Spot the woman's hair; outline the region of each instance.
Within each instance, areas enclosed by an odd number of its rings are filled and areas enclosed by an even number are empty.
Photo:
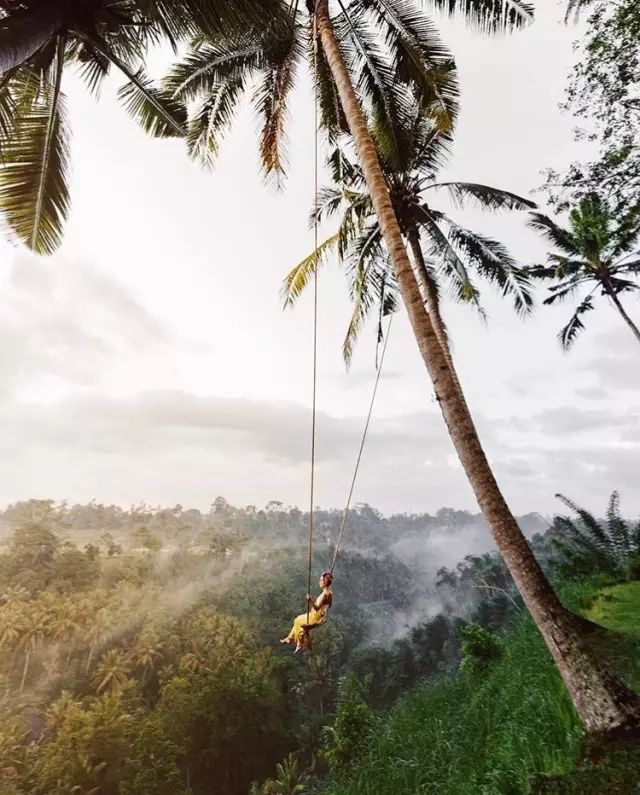
[[[323,573],[322,571],[321,577],[328,580],[329,584],[332,584],[334,578],[332,572],[328,571],[324,571]]]

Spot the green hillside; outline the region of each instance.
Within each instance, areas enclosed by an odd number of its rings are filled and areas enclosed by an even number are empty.
[[[390,795],[397,793],[445,793],[452,795],[512,795],[531,792],[613,792],[627,793],[640,791],[640,754],[636,765],[628,752],[597,769],[574,770],[581,746],[581,729],[567,694],[541,638],[529,617],[521,616],[503,637],[501,659],[482,670],[482,666],[459,676],[425,684],[407,695],[373,731],[367,751],[358,764],[328,791],[333,795]],[[565,601],[581,605],[586,616],[626,636],[612,641],[606,652],[617,670],[631,686],[640,687],[640,581],[599,590],[593,585],[579,586],[565,593]]]

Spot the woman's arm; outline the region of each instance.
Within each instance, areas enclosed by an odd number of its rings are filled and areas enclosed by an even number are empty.
[[[307,594],[307,603],[309,607],[317,611],[321,609],[324,605],[327,600],[324,593],[319,596],[317,601],[314,601],[310,594]]]

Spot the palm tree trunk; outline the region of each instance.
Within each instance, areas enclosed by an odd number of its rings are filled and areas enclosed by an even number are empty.
[[[414,227],[408,231],[407,236],[414,260],[414,272],[425,303],[425,306],[436,336],[450,368],[451,372],[463,398],[464,396],[452,358],[448,336],[445,324],[440,311],[440,303],[436,287],[427,269],[420,242],[419,231]]]
[[[621,303],[614,289],[609,285],[607,285],[606,289],[609,296],[620,314],[632,331],[638,342],[640,342],[640,331],[638,328],[628,315]]]
[[[0,21],[0,76],[21,65],[30,58],[52,38],[62,28],[64,20],[63,9],[63,4],[59,2],[42,2],[40,7],[31,11],[23,16],[10,17]]]
[[[28,673],[29,666],[31,653],[30,651],[26,651],[25,660],[20,688],[20,692],[22,693],[24,689],[25,684]]]
[[[91,643],[89,653],[86,666],[86,673],[88,674],[90,670],[93,657],[95,649],[95,645]]]
[[[334,79],[398,283],[422,357],[429,373],[453,443],[485,517],[491,528],[498,547],[560,671],[574,704],[588,731],[607,733],[640,725],[640,698],[602,668],[586,646],[584,628],[578,618],[564,608],[550,585],[512,514],[498,486],[483,450],[470,414],[424,306],[392,205],[376,151],[333,29],[326,0],[316,0],[315,10],[318,33]]]
[[[69,665],[70,660],[75,646],[75,642],[70,638],[69,644],[69,648],[66,656],[63,670],[63,674],[66,675]]]

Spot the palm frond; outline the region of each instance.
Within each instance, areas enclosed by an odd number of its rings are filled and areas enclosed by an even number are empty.
[[[309,220],[311,225],[317,221],[320,223],[326,218],[331,218],[341,209],[345,196],[345,191],[338,187],[326,187],[319,189],[316,202],[310,214]]]
[[[472,281],[466,265],[458,254],[445,234],[440,228],[438,222],[444,217],[423,206],[420,226],[422,236],[427,239],[427,256],[434,260],[438,270],[448,281],[453,294],[458,301],[473,304],[481,317],[485,319],[485,314],[479,302],[479,292]]]
[[[619,555],[622,557],[629,555],[631,551],[631,536],[628,525],[620,515],[620,497],[618,492],[614,491],[610,498],[607,513],[607,523],[608,533]]]
[[[554,496],[565,505],[578,515],[585,527],[597,542],[606,548],[608,540],[605,530],[600,525],[596,518],[588,511],[582,508],[570,499],[559,493]]]
[[[185,137],[187,133],[187,112],[185,106],[168,94],[153,86],[143,72],[139,71],[135,76],[135,82],[131,81],[119,89],[118,96],[127,111],[140,125],[146,132],[154,137]]]
[[[563,348],[567,350],[571,347],[579,333],[584,329],[584,324],[582,321],[582,317],[585,313],[594,309],[592,297],[589,294],[581,303],[575,311],[568,324],[562,328],[558,336]]]
[[[86,56],[86,60],[80,63],[79,70],[80,75],[91,93],[97,98],[99,94],[101,86],[109,71],[109,60],[103,55],[95,51],[90,51]]]
[[[342,356],[348,370],[350,367],[356,344],[365,321],[372,304],[366,284],[366,280],[361,280],[361,290],[355,290],[352,313],[342,345]]]
[[[241,37],[239,41],[234,41],[203,45],[196,49],[191,49],[183,59],[172,66],[163,81],[163,88],[173,96],[187,102],[206,95],[217,88],[221,82],[236,79],[250,70],[262,68],[265,62],[263,42]]]
[[[614,293],[616,294],[624,292],[632,292],[640,289],[640,284],[634,281],[611,276],[609,279],[609,283]]]
[[[574,260],[561,255],[550,254],[547,259],[554,264],[550,265],[537,265],[529,267],[529,272],[532,277],[538,279],[563,279],[570,276],[575,276],[584,272],[587,268],[587,263],[581,260]]]
[[[617,266],[613,270],[614,273],[621,272],[636,275],[640,274],[640,259],[635,260],[626,261]]]
[[[290,46],[282,56],[266,73],[254,95],[254,102],[262,122],[262,130],[260,140],[260,151],[264,172],[268,174],[284,175],[286,158],[285,149],[285,130],[288,97],[293,87],[298,53],[296,49],[296,34],[292,31]]]
[[[165,31],[170,32],[176,41],[190,35],[202,33],[210,37],[231,36],[239,30],[256,29],[263,25],[266,19],[286,25],[288,20],[286,4],[280,0],[210,0],[179,0],[135,0],[148,8],[147,13],[162,22]]]
[[[572,15],[577,22],[578,17],[581,10],[594,2],[594,0],[567,0],[567,3],[565,15],[565,24],[569,21]]]
[[[285,307],[292,306],[304,291],[318,268],[325,263],[330,252],[336,248],[338,241],[338,234],[334,234],[321,243],[316,250],[306,257],[289,272],[284,281],[281,292]]]
[[[446,191],[454,205],[462,209],[470,203],[482,209],[497,210],[528,210],[535,209],[536,203],[507,191],[480,184],[461,182],[446,182],[444,183],[435,183],[425,186],[425,190]]]
[[[616,258],[631,254],[636,246],[640,235],[640,213],[637,207],[633,207],[630,211],[623,215],[617,225],[613,242],[610,252],[611,258]]]
[[[581,275],[576,275],[560,283],[549,288],[549,296],[543,300],[543,305],[552,305],[557,303],[561,303],[574,295],[579,289],[591,280]]]
[[[580,249],[573,235],[569,232],[561,228],[545,215],[538,213],[532,213],[527,225],[539,232],[550,242],[562,251],[575,257],[581,254]]]
[[[2,146],[7,137],[13,122],[13,117],[15,110],[15,101],[10,89],[11,73],[0,80],[0,162],[2,159]]]
[[[234,118],[235,110],[245,89],[243,78],[239,77],[218,84],[211,93],[200,105],[189,121],[187,140],[187,146],[191,156],[198,159],[206,166],[212,166],[219,150],[221,139],[228,130]]]
[[[424,5],[428,5],[450,15],[463,17],[484,33],[499,33],[523,27],[531,23],[534,18],[534,9],[533,4],[522,0],[422,0]]]
[[[341,2],[343,10],[342,17],[335,22],[337,30],[342,30],[343,46],[346,46],[345,37],[352,42],[353,47],[347,50],[347,65],[352,74],[355,74],[354,83],[361,98],[368,106],[369,115],[373,120],[373,126],[377,128],[377,144],[385,143],[385,147],[393,154],[398,148],[396,131],[401,129],[402,108],[408,103],[409,99],[395,80],[395,74],[375,35],[361,13],[351,8],[347,11]]]
[[[436,27],[428,17],[419,11],[412,0],[369,0],[368,11],[373,15],[375,23],[384,36],[399,78],[416,93],[418,105],[440,131],[450,131],[454,126],[458,108],[459,92],[453,57],[442,42]]]
[[[308,58],[310,63],[315,63],[315,89],[320,115],[320,122],[322,127],[327,133],[330,140],[335,140],[342,134],[349,134],[349,127],[338,94],[334,79],[323,49],[318,40],[316,49],[314,53],[313,28],[308,36],[309,48]]]
[[[346,149],[339,144],[333,147],[327,159],[327,165],[331,174],[334,183],[339,185],[346,184],[353,188],[364,190],[366,186],[361,168],[357,162],[352,161],[345,150]]]
[[[347,275],[350,281],[349,290],[353,305],[352,315],[343,344],[342,352],[345,363],[349,368],[355,346],[366,318],[377,301],[379,304],[382,313],[386,302],[387,309],[393,305],[384,299],[388,281],[393,277],[388,258],[381,245],[381,235],[377,221],[372,221],[352,243],[348,264]]]
[[[445,167],[451,154],[452,137],[448,134],[443,134],[432,128],[422,119],[417,119],[414,135],[414,145],[407,166],[407,170],[415,170],[426,179],[433,179],[440,170]]]
[[[519,267],[502,244],[496,241],[461,227],[448,220],[449,236],[454,245],[461,249],[480,275],[484,278],[500,287],[503,297],[512,297],[515,311],[522,315],[530,313],[533,303],[529,280],[526,269]]]
[[[16,237],[37,253],[51,254],[61,243],[63,226],[69,211],[68,166],[69,158],[69,135],[67,123],[65,98],[61,91],[61,83],[64,55],[64,40],[60,39],[58,45],[57,64],[53,83],[45,83],[30,104],[22,103],[16,108],[7,140],[4,144],[0,169],[0,206],[12,231]]]
[[[384,318],[396,311],[398,306],[396,293],[389,283],[392,278],[390,263],[386,262],[380,270],[379,278],[371,278],[370,269],[365,269],[352,289],[353,303],[352,313],[342,346],[342,354],[347,370],[350,366],[357,342],[367,317],[377,301],[378,305],[377,345],[384,340],[382,324]]]
[[[371,200],[369,194],[357,194],[352,196],[345,191],[345,199],[348,203],[344,211],[338,231],[338,254],[342,260],[353,259],[355,253],[357,260],[358,237],[366,227],[367,223],[372,216],[375,218]],[[379,228],[375,239],[380,240]],[[374,227],[378,227],[377,219],[373,221]]]

